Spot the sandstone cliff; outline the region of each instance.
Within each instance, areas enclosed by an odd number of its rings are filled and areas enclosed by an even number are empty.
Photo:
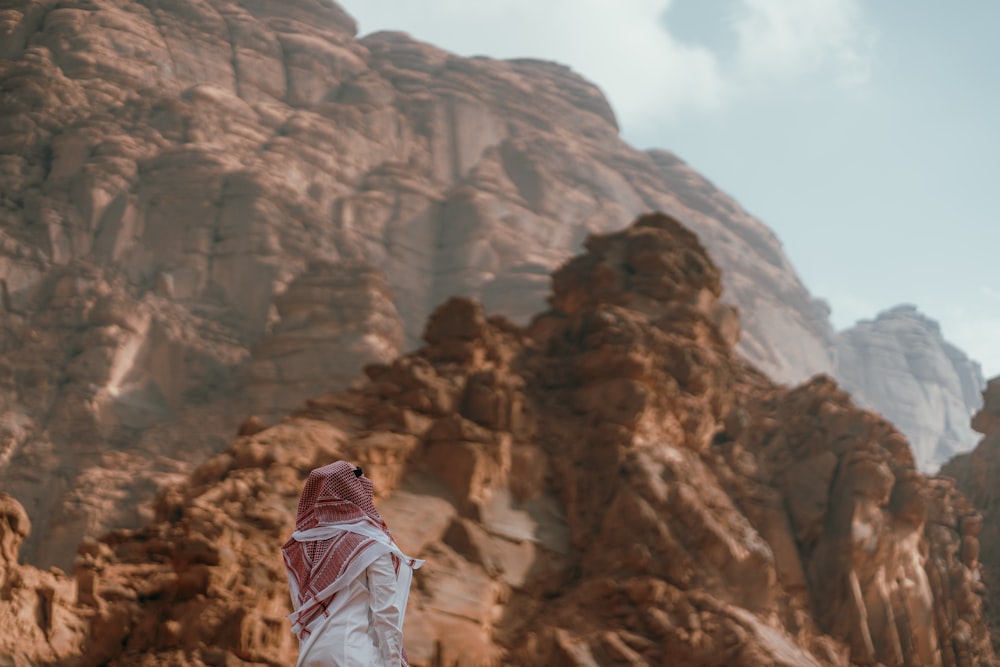
[[[551,63],[460,58],[392,32],[357,39],[354,21],[326,0],[184,0],[6,0],[0,7],[0,483],[24,504],[36,527],[23,552],[30,562],[68,566],[78,539],[118,526],[136,526],[151,516],[151,493],[219,450],[248,411],[277,416],[303,398],[343,386],[365,362],[384,361],[416,344],[425,318],[445,297],[464,293],[522,324],[541,307],[551,270],[578,250],[587,233],[617,229],[641,211],[665,210],[696,231],[724,272],[725,299],[743,312],[742,353],[779,381],[797,382],[816,372],[842,373],[830,355],[839,345],[823,304],[805,290],[771,231],[675,157],[663,151],[639,152],[621,142],[610,106],[596,88],[567,69]],[[949,395],[914,435],[920,444],[960,399]],[[867,395],[868,402],[891,416],[894,395]]]
[[[928,479],[916,470],[906,440],[887,422],[859,408],[826,376],[791,389],[776,385],[733,353],[740,325],[735,310],[719,301],[721,276],[694,235],[666,216],[651,214],[624,232],[589,237],[586,254],[567,262],[554,276],[550,308],[523,329],[502,318],[486,318],[476,302],[453,298],[434,312],[419,352],[368,368],[365,385],[314,399],[298,414],[269,429],[253,428],[157,499],[155,520],[139,531],[117,531],[82,547],[73,573],[76,594],[37,595],[40,573],[10,557],[27,530],[20,508],[5,509],[3,575],[16,603],[0,609],[0,618],[52,618],[38,611],[44,599],[70,623],[77,653],[59,653],[60,665],[290,665],[295,648],[287,625],[288,591],[277,550],[291,528],[301,482],[311,468],[344,456],[363,464],[380,491],[379,505],[404,549],[429,561],[417,574],[405,631],[414,666],[545,665],[575,667],[598,665],[921,665],[997,665],[982,613],[978,533],[982,518],[946,479]],[[15,664],[53,664],[53,649],[39,642],[11,642],[2,634],[0,656]],[[28,622],[24,637],[46,636]]]
[[[1000,648],[1000,494],[997,487],[997,481],[1000,477],[1000,376],[990,381],[983,393],[984,405],[973,421],[973,427],[984,436],[974,450],[956,457],[943,466],[941,474],[953,477],[957,482],[957,486],[983,515],[982,525],[976,528],[981,546],[981,559],[989,566],[984,572],[984,579],[987,586],[987,614],[993,634],[995,650]]]

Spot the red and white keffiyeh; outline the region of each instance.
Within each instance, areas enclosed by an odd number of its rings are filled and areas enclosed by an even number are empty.
[[[326,614],[327,608],[337,593],[365,571],[378,557],[390,552],[397,574],[401,564],[416,568],[423,562],[403,555],[393,540],[387,526],[373,504],[373,486],[371,480],[355,475],[355,467],[344,460],[311,471],[304,486],[298,506],[295,532],[282,548],[293,600],[299,606],[290,616],[293,631],[301,640],[308,636],[307,626],[316,618]]]

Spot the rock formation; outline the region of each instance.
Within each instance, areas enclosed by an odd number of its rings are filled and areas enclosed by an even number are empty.
[[[969,428],[971,417],[970,407],[980,405],[980,391],[983,385],[980,368],[958,349],[944,340],[937,323],[918,312],[914,306],[900,306],[879,314],[874,320],[860,322],[842,333],[836,349],[836,371],[844,386],[862,406],[879,411],[909,437],[919,468],[932,471],[956,454],[970,450],[976,443],[975,433]],[[895,396],[891,403],[879,401],[877,397]]]
[[[31,524],[22,506],[10,495],[0,492],[0,664],[16,667],[31,667],[38,664],[57,665],[76,660],[90,632],[87,612],[77,606],[76,581],[57,570],[49,572],[18,564],[18,551],[24,539],[30,534]]]
[[[974,527],[980,544],[980,559],[988,566],[984,571],[984,580],[987,587],[986,610],[994,641],[994,650],[1000,650],[1000,494],[997,487],[997,481],[1000,477],[1000,377],[991,379],[983,393],[984,405],[973,421],[973,427],[984,436],[973,451],[955,457],[942,468],[942,474],[953,477],[962,493],[966,495],[983,517],[983,521]]]
[[[776,385],[732,352],[740,325],[735,310],[720,301],[720,273],[694,235],[670,217],[649,214],[623,232],[589,237],[586,254],[567,262],[554,276],[550,308],[524,329],[502,318],[486,318],[476,302],[453,298],[436,310],[424,330],[425,345],[414,354],[366,367],[367,381],[349,391],[321,396],[278,425],[242,437],[157,498],[155,519],[139,531],[117,531],[83,546],[74,569],[78,603],[73,609],[89,630],[76,655],[78,665],[163,665],[291,664],[296,649],[284,616],[289,610],[287,585],[277,550],[291,529],[298,492],[309,469],[343,456],[362,464],[375,483],[380,508],[404,549],[428,560],[415,579],[406,626],[407,648],[414,666],[558,665],[816,665],[997,666],[982,612],[978,533],[982,518],[946,479],[928,479],[916,470],[906,439],[877,415],[861,410],[826,376],[791,389]],[[13,658],[51,665],[51,658],[30,654]]]
[[[839,346],[824,305],[804,288],[771,231],[666,151],[638,152],[621,141],[610,107],[598,89],[564,67],[539,61],[460,58],[392,32],[357,39],[353,20],[327,0],[196,0],[170,3],[147,0],[8,0],[0,5],[0,483],[24,504],[36,528],[23,549],[26,561],[67,567],[76,542],[117,526],[138,526],[152,514],[147,502],[155,491],[219,450],[250,411],[269,419],[303,397],[343,387],[354,370],[416,345],[425,317],[446,297],[464,293],[522,324],[541,307],[550,271],[573,254],[587,234],[618,229],[641,211],[664,210],[695,230],[724,272],[725,299],[744,313],[740,351],[779,381],[796,382],[818,372],[839,373],[830,352]],[[892,395],[866,396],[870,404],[891,415]],[[927,432],[943,421],[940,410],[920,424]]]

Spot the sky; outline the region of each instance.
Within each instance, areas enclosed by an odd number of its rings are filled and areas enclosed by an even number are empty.
[[[1000,208],[994,193],[1000,194],[1000,41],[994,35],[1000,23],[1000,1],[978,0],[950,3],[921,0],[419,0],[342,0],[340,4],[358,20],[361,34],[387,29],[399,30],[456,53],[500,58],[531,57],[560,61],[600,86],[615,110],[625,139],[637,148],[665,148],[678,155],[774,230],[810,292],[829,301],[834,325],[840,330],[900,303],[911,303],[940,323],[944,336],[981,364],[986,378],[1000,375]]]

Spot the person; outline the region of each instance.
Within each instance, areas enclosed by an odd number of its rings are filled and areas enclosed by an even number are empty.
[[[295,531],[281,549],[287,570],[294,612],[289,615],[293,632],[300,640],[297,667],[409,667],[402,640],[402,628],[413,571],[424,563],[402,553],[373,503],[373,485],[360,468],[346,461],[338,461],[312,471],[305,482],[298,506]]]

